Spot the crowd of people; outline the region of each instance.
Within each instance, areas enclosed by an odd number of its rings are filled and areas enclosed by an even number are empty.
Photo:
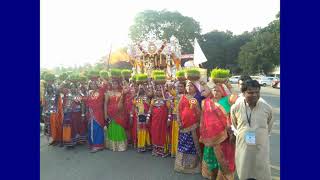
[[[53,74],[47,73],[45,78],[41,82],[41,117],[45,124],[44,133],[48,138],[50,146],[63,146],[67,148],[74,148],[79,144],[87,144],[92,153],[107,149],[114,151],[125,151],[129,148],[134,148],[139,153],[149,151],[155,156],[163,158],[168,156],[175,157],[174,171],[185,173],[202,173],[203,177],[210,179],[233,179],[236,171],[240,180],[250,179],[271,180],[271,174],[269,164],[269,134],[273,125],[272,108],[260,96],[260,84],[248,76],[241,76],[239,81],[240,95],[233,92],[232,86],[226,81],[216,81],[212,78],[209,82],[198,81],[199,79],[187,75],[187,71],[178,74],[176,79],[164,80],[163,74],[155,75],[151,78],[146,75],[135,75],[130,78],[123,76],[116,71],[111,70],[108,77],[92,76],[88,79],[72,78],[66,78],[62,81],[57,81]]]

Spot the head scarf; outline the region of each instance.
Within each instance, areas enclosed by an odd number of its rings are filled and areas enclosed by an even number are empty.
[[[201,97],[201,92],[200,92],[198,87],[196,85],[197,83],[187,80],[186,84],[190,82],[194,87],[196,91],[194,98],[197,99],[199,106],[200,108],[201,106],[201,101],[206,98],[202,96]]]

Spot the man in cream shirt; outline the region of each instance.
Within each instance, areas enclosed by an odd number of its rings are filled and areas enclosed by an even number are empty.
[[[270,158],[270,147],[269,136],[273,123],[272,107],[262,99],[260,97],[260,84],[255,80],[246,80],[240,89],[244,97],[231,107],[231,120],[234,127],[237,132],[236,137],[236,151],[235,155],[236,169],[240,180],[254,179],[261,180],[271,180],[271,172],[269,164]]]

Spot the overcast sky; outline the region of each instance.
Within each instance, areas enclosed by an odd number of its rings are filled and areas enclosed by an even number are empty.
[[[114,47],[125,45],[128,41],[128,32],[129,28],[133,23],[134,16],[139,12],[149,9],[154,10],[161,10],[166,9],[170,11],[179,11],[182,15],[191,17],[199,22],[203,33],[215,30],[229,30],[236,34],[240,34],[246,31],[250,31],[255,27],[263,27],[273,20],[280,9],[280,0],[188,0],[151,0],[69,0],[41,0],[40,20],[41,32],[41,56],[40,63],[41,67],[52,67],[60,65],[67,66],[80,65],[87,62],[93,63],[109,52],[111,42]]]

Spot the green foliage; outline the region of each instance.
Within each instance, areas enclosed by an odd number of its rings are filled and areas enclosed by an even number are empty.
[[[185,72],[186,77],[188,80],[195,81],[199,79],[200,79],[201,74],[199,69],[197,68],[189,68],[191,69],[186,69]]]
[[[212,79],[217,78],[226,78],[230,77],[230,70],[226,69],[224,69],[216,68],[212,70],[211,73],[211,77]]]
[[[80,74],[79,76],[79,80],[82,82],[84,82],[88,81],[87,75],[86,77],[84,74]]]
[[[166,75],[160,74],[156,74],[158,75],[154,75],[153,78],[155,80],[165,80],[166,79]]]
[[[54,81],[56,79],[54,74],[50,72],[48,72],[44,74],[44,80],[48,82],[49,81]]]
[[[121,69],[110,69],[110,77],[113,78],[120,78],[121,76]]]
[[[100,77],[104,79],[108,79],[109,76],[109,72],[105,70],[101,70],[99,73]]]
[[[135,74],[131,76],[130,80],[135,82],[136,80],[136,78],[137,74]]]
[[[241,46],[250,41],[253,37],[251,33],[245,32],[240,35],[233,35],[233,33],[229,31],[224,32],[215,30],[210,32],[203,35],[203,41],[198,41],[203,51],[206,56],[208,61],[205,63],[203,63],[203,66],[208,69],[212,69],[216,67],[225,68],[231,69],[234,73],[237,69],[237,61],[239,51]]]
[[[136,79],[135,77],[136,81],[147,81],[148,77],[147,74],[136,74]]]
[[[169,40],[172,35],[176,37],[179,41],[179,42],[182,47],[182,51],[186,53],[193,53],[193,47],[192,43],[195,38],[202,39],[200,34],[201,30],[199,22],[190,17],[184,16],[178,12],[172,12],[164,10],[160,11],[148,10],[143,11],[137,14],[134,20],[134,24],[130,27],[130,31],[129,35],[131,39],[135,42],[146,39],[150,36],[154,36],[160,39],[164,39]]]
[[[79,81],[80,80],[80,76],[79,73],[75,73],[77,72],[73,73],[68,76],[68,80],[73,81]]]
[[[241,47],[241,51],[239,52],[238,61],[239,64],[244,73],[251,73],[251,74],[263,72],[266,74],[270,73],[274,68],[274,66],[279,65],[280,63],[280,13],[278,13],[275,20],[270,23],[267,27],[263,28],[256,32],[252,40]]]
[[[133,71],[128,69],[124,69],[121,71],[122,77],[123,77],[127,78],[131,76],[132,72]]]
[[[93,70],[89,70],[87,73],[87,75],[91,80],[91,78],[95,78],[99,77],[99,71],[92,69]]]
[[[155,78],[155,76],[160,75],[165,75],[165,72],[161,70],[153,70],[152,73],[152,75],[151,75],[154,80]]]
[[[58,78],[61,82],[67,79],[70,73],[64,72],[61,74],[60,74]]]
[[[183,70],[178,71],[176,72],[176,76],[177,78],[181,78],[185,77],[185,71]]]
[[[238,61],[239,64],[244,73],[249,73],[253,74],[263,72],[267,74],[273,70],[274,65],[280,64],[279,63],[279,55],[281,55],[274,51],[274,41],[272,33],[268,32],[262,32],[264,33],[260,33],[250,42],[241,47],[241,50],[239,54]]]
[[[46,71],[42,71],[40,75],[40,79],[44,80],[46,75],[49,71],[45,70]]]
[[[200,70],[197,68],[189,68],[191,69],[186,69],[185,72],[186,75],[195,75],[200,76]]]

